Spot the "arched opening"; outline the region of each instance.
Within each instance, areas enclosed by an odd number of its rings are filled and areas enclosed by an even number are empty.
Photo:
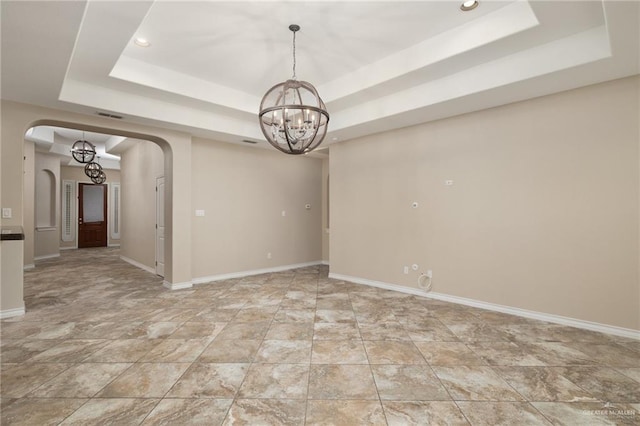
[[[23,207],[25,224],[35,223],[34,230],[25,225],[25,265],[38,258],[35,245],[39,226],[46,222],[53,231],[59,255],[60,245],[65,244],[71,248],[77,248],[78,228],[73,229],[78,219],[74,212],[77,211],[77,202],[71,208],[68,204],[65,211],[65,200],[72,202],[77,196],[78,187],[83,178],[62,179],[60,171],[56,174],[52,172],[47,175],[37,173],[35,165],[35,151],[30,159],[27,153],[28,140],[25,136],[25,162],[32,161],[32,165],[25,164]],[[54,120],[43,119],[32,122],[28,129],[38,128],[44,126],[113,135],[126,142],[119,149],[125,151],[137,144],[147,143],[159,156],[158,173],[170,183],[172,176],[172,152],[169,143],[165,140],[156,136],[118,129]],[[108,230],[110,241],[113,236],[120,237],[126,228],[125,223],[119,214],[120,209],[137,210],[135,205],[126,206],[126,200],[120,195],[126,193],[126,186],[122,186],[119,179],[108,184],[108,205],[109,217]],[[166,254],[167,258],[163,259],[165,279],[170,282],[171,278],[172,228],[171,220],[168,220],[165,227],[167,238],[163,238],[161,251],[153,246],[153,256],[157,252]],[[171,186],[167,184],[167,193],[163,198],[164,202],[162,216],[172,218],[171,211],[172,201]],[[45,215],[44,204],[49,205],[49,217]],[[57,150],[63,149],[70,152],[70,148],[62,147]],[[141,162],[141,168],[148,165]],[[30,250],[31,260],[27,257]],[[152,268],[143,268],[153,272]],[[155,210],[152,216],[157,216]],[[135,200],[135,196],[128,198]],[[30,171],[33,175],[27,176]]]

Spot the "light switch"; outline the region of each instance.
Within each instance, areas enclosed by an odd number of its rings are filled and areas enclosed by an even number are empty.
[[[205,210],[195,210],[195,215],[199,217],[204,217],[205,215]]]
[[[9,219],[7,218],[12,218],[12,209],[10,208],[2,208],[2,218]]]

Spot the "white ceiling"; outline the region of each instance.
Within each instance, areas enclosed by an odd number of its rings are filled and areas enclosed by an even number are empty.
[[[123,116],[124,120],[180,130],[194,135],[238,143],[245,139],[263,141],[256,117],[262,95],[272,86],[292,76],[292,35],[287,26],[293,22],[302,26],[296,37],[297,77],[315,84],[331,115],[327,143],[331,143],[640,73],[640,7],[637,1],[482,1],[474,11],[461,12],[460,1],[194,1],[1,1],[2,22],[2,98],[89,114],[101,111]],[[152,43],[147,49],[134,45],[134,37],[144,37]]]
[[[68,166],[84,167],[85,165],[78,162],[72,157],[71,151],[75,142],[85,140],[91,143],[96,148],[96,159],[94,160],[106,169],[120,169],[120,156],[108,152],[108,147],[117,146],[123,142],[126,138],[119,136],[98,133],[58,127],[52,126],[36,126],[27,130],[24,138],[34,143],[36,151],[55,154],[59,156],[61,165]]]

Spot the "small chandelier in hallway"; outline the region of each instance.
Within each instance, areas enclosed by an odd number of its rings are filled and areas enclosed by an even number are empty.
[[[73,158],[77,161],[84,164],[92,162],[96,154],[96,150],[94,145],[84,139],[84,131],[82,140],[77,140],[73,145],[71,150]]]
[[[261,129],[268,142],[277,149],[288,154],[298,155],[310,152],[320,145],[326,135],[329,117],[326,107],[313,85],[305,81],[298,81],[296,75],[296,61],[295,42],[296,32],[300,30],[300,26],[293,24],[288,27],[293,33],[293,74],[292,78],[274,86],[265,94],[261,102],[259,114]]]

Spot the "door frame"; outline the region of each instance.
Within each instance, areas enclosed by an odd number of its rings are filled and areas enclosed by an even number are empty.
[[[156,190],[155,217],[155,245],[155,274],[164,278],[164,274],[165,258],[166,254],[165,249],[166,246],[165,242],[166,238],[166,223],[164,224],[162,234],[162,248],[163,256],[161,270],[160,270],[158,261],[159,257],[158,255],[160,247],[159,242],[159,228],[158,224],[160,215],[161,212],[163,219],[163,223],[166,219],[165,214],[166,194],[163,194],[161,199],[159,189],[160,184],[165,187],[165,176],[158,176],[156,179],[155,192]]]
[[[109,186],[106,182],[102,184],[98,184],[104,187],[104,203],[103,207],[104,211],[103,214],[105,225],[104,223],[106,238],[105,245],[100,247],[108,247],[110,234],[109,229],[109,224],[110,220],[109,215]],[[80,237],[79,230],[79,223],[81,203],[80,202],[80,196],[81,192],[80,190],[81,184],[88,185],[97,185],[92,182],[82,181],[78,181],[77,183],[76,202],[77,200],[76,217],[76,248],[80,249],[79,244]],[[90,246],[85,248],[91,248]]]

